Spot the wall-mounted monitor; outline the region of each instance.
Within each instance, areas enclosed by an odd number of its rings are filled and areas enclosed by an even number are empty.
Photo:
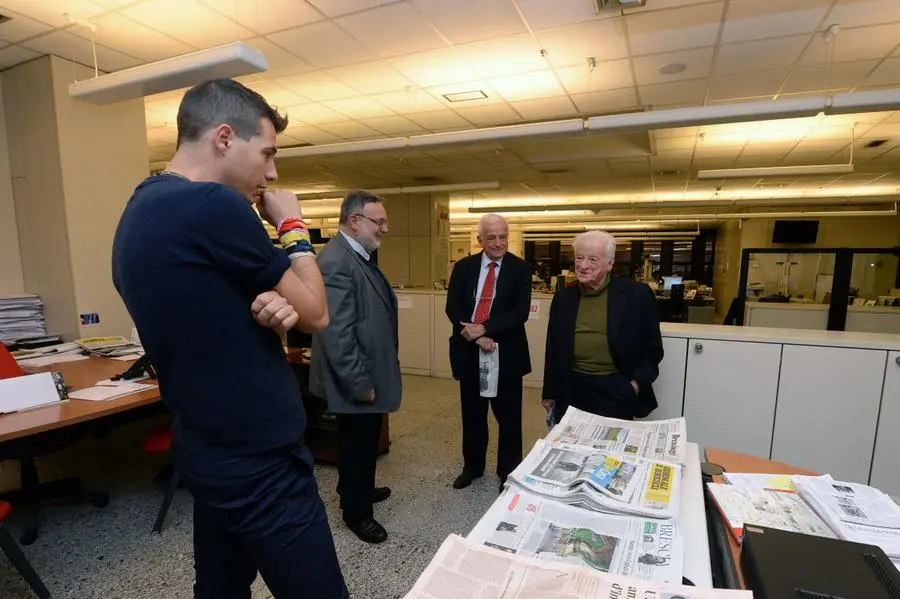
[[[774,222],[772,243],[777,244],[816,244],[819,221],[809,220],[777,220]]]

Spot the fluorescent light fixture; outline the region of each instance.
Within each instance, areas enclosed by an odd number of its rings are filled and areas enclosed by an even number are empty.
[[[377,151],[387,151],[407,148],[406,138],[388,138],[381,139],[367,140],[307,146],[301,146],[289,148],[279,149],[277,154],[279,158],[290,158],[314,156],[325,156],[350,153],[361,153]]]
[[[809,97],[716,105],[593,117],[586,120],[586,128],[592,131],[609,133],[647,130],[657,128],[669,128],[732,123],[748,121],[806,117],[815,116],[825,109],[826,102],[824,97]]]
[[[584,132],[584,122],[581,118],[555,121],[506,126],[442,133],[428,134],[409,137],[409,147],[418,148],[471,143],[490,142],[494,141],[580,133]]]
[[[823,111],[829,115],[900,110],[900,89],[888,89],[837,94],[833,96],[829,106]]]
[[[443,94],[443,97],[449,102],[463,102],[484,99],[488,97],[482,90],[476,90],[472,91],[458,92],[453,93]]]
[[[268,63],[264,54],[241,43],[234,43],[150,63],[70,84],[69,93],[71,97],[95,104],[108,104],[188,87],[207,80],[219,78],[231,78],[266,71]]]
[[[826,164],[824,165],[809,165],[726,169],[711,169],[699,170],[697,176],[699,180],[741,178],[761,178],[766,177],[847,174],[854,172],[854,164]]]
[[[441,184],[374,189],[365,190],[376,195],[396,195],[418,193],[437,192],[470,191],[486,189],[500,189],[500,181],[490,181],[450,184]],[[352,190],[336,190],[326,192],[296,193],[298,200],[329,199],[342,199],[335,194],[342,195]]]

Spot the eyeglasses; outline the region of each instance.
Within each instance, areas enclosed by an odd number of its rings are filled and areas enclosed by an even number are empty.
[[[359,213],[355,213],[352,215],[364,218],[377,225],[380,229],[388,229],[389,222],[387,218],[381,219],[374,219],[363,214]]]

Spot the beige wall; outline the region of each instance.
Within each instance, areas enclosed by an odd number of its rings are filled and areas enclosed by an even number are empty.
[[[729,220],[718,228],[716,239],[713,287],[713,292],[716,299],[716,309],[717,315],[721,320],[725,316],[732,300],[736,297],[740,273],[741,251],[741,222],[736,220]]]
[[[5,71],[0,76],[5,109],[17,226],[25,291],[39,294],[44,301],[48,330],[70,339],[88,335],[130,334],[131,322],[111,283],[110,266],[112,236],[121,211],[136,184],[147,175],[148,160],[142,99],[101,107],[68,98],[68,84],[77,78],[92,76],[88,69],[56,57],[44,57]],[[100,324],[81,327],[79,314],[99,312]]]
[[[384,197],[390,225],[389,233],[384,237],[378,253],[380,265],[391,284],[432,289],[433,280],[448,279],[447,270],[450,258],[449,225],[449,198],[447,194],[418,193]]]
[[[900,245],[900,218],[888,216],[880,217],[819,218],[819,229],[816,243],[799,246],[804,248],[827,247],[831,248],[842,247],[894,247]],[[771,244],[774,220],[766,219],[744,220],[743,226],[742,247],[750,248],[789,247]]]
[[[15,205],[13,195],[12,181],[9,160],[9,149],[7,141],[7,132],[2,99],[2,91],[0,91],[0,296],[5,295],[22,293],[25,289],[22,268]]]

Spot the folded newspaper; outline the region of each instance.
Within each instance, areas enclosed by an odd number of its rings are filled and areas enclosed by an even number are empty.
[[[123,337],[119,336],[110,336],[108,337],[101,337],[83,338],[75,341],[79,346],[87,350],[94,355],[111,358],[119,356],[138,354],[142,354],[143,350],[142,346]]]
[[[683,574],[684,542],[676,520],[658,520],[608,515],[569,506],[508,487],[470,532],[466,539],[509,553],[534,557],[545,560],[585,566],[608,573],[662,582],[681,583]]]
[[[800,476],[792,477],[792,482],[797,488],[800,495],[840,538],[852,541],[879,546],[890,558],[900,559],[900,507],[889,496],[878,489],[861,484],[834,480],[830,475],[820,477]]]
[[[681,466],[672,464],[621,455],[577,445],[555,444],[539,439],[532,450],[508,478],[510,485],[543,497],[597,511],[668,519],[678,515],[681,490]]]
[[[444,542],[428,566],[418,579],[405,599],[630,599],[752,599],[752,592],[704,588],[656,582],[603,573],[585,567],[553,562],[512,554],[484,546],[452,534]]]
[[[584,446],[648,459],[675,463],[685,465],[687,457],[687,440],[685,419],[681,417],[672,419],[652,421],[632,421],[603,417],[570,406],[562,419],[546,438],[555,443],[564,443]]]

